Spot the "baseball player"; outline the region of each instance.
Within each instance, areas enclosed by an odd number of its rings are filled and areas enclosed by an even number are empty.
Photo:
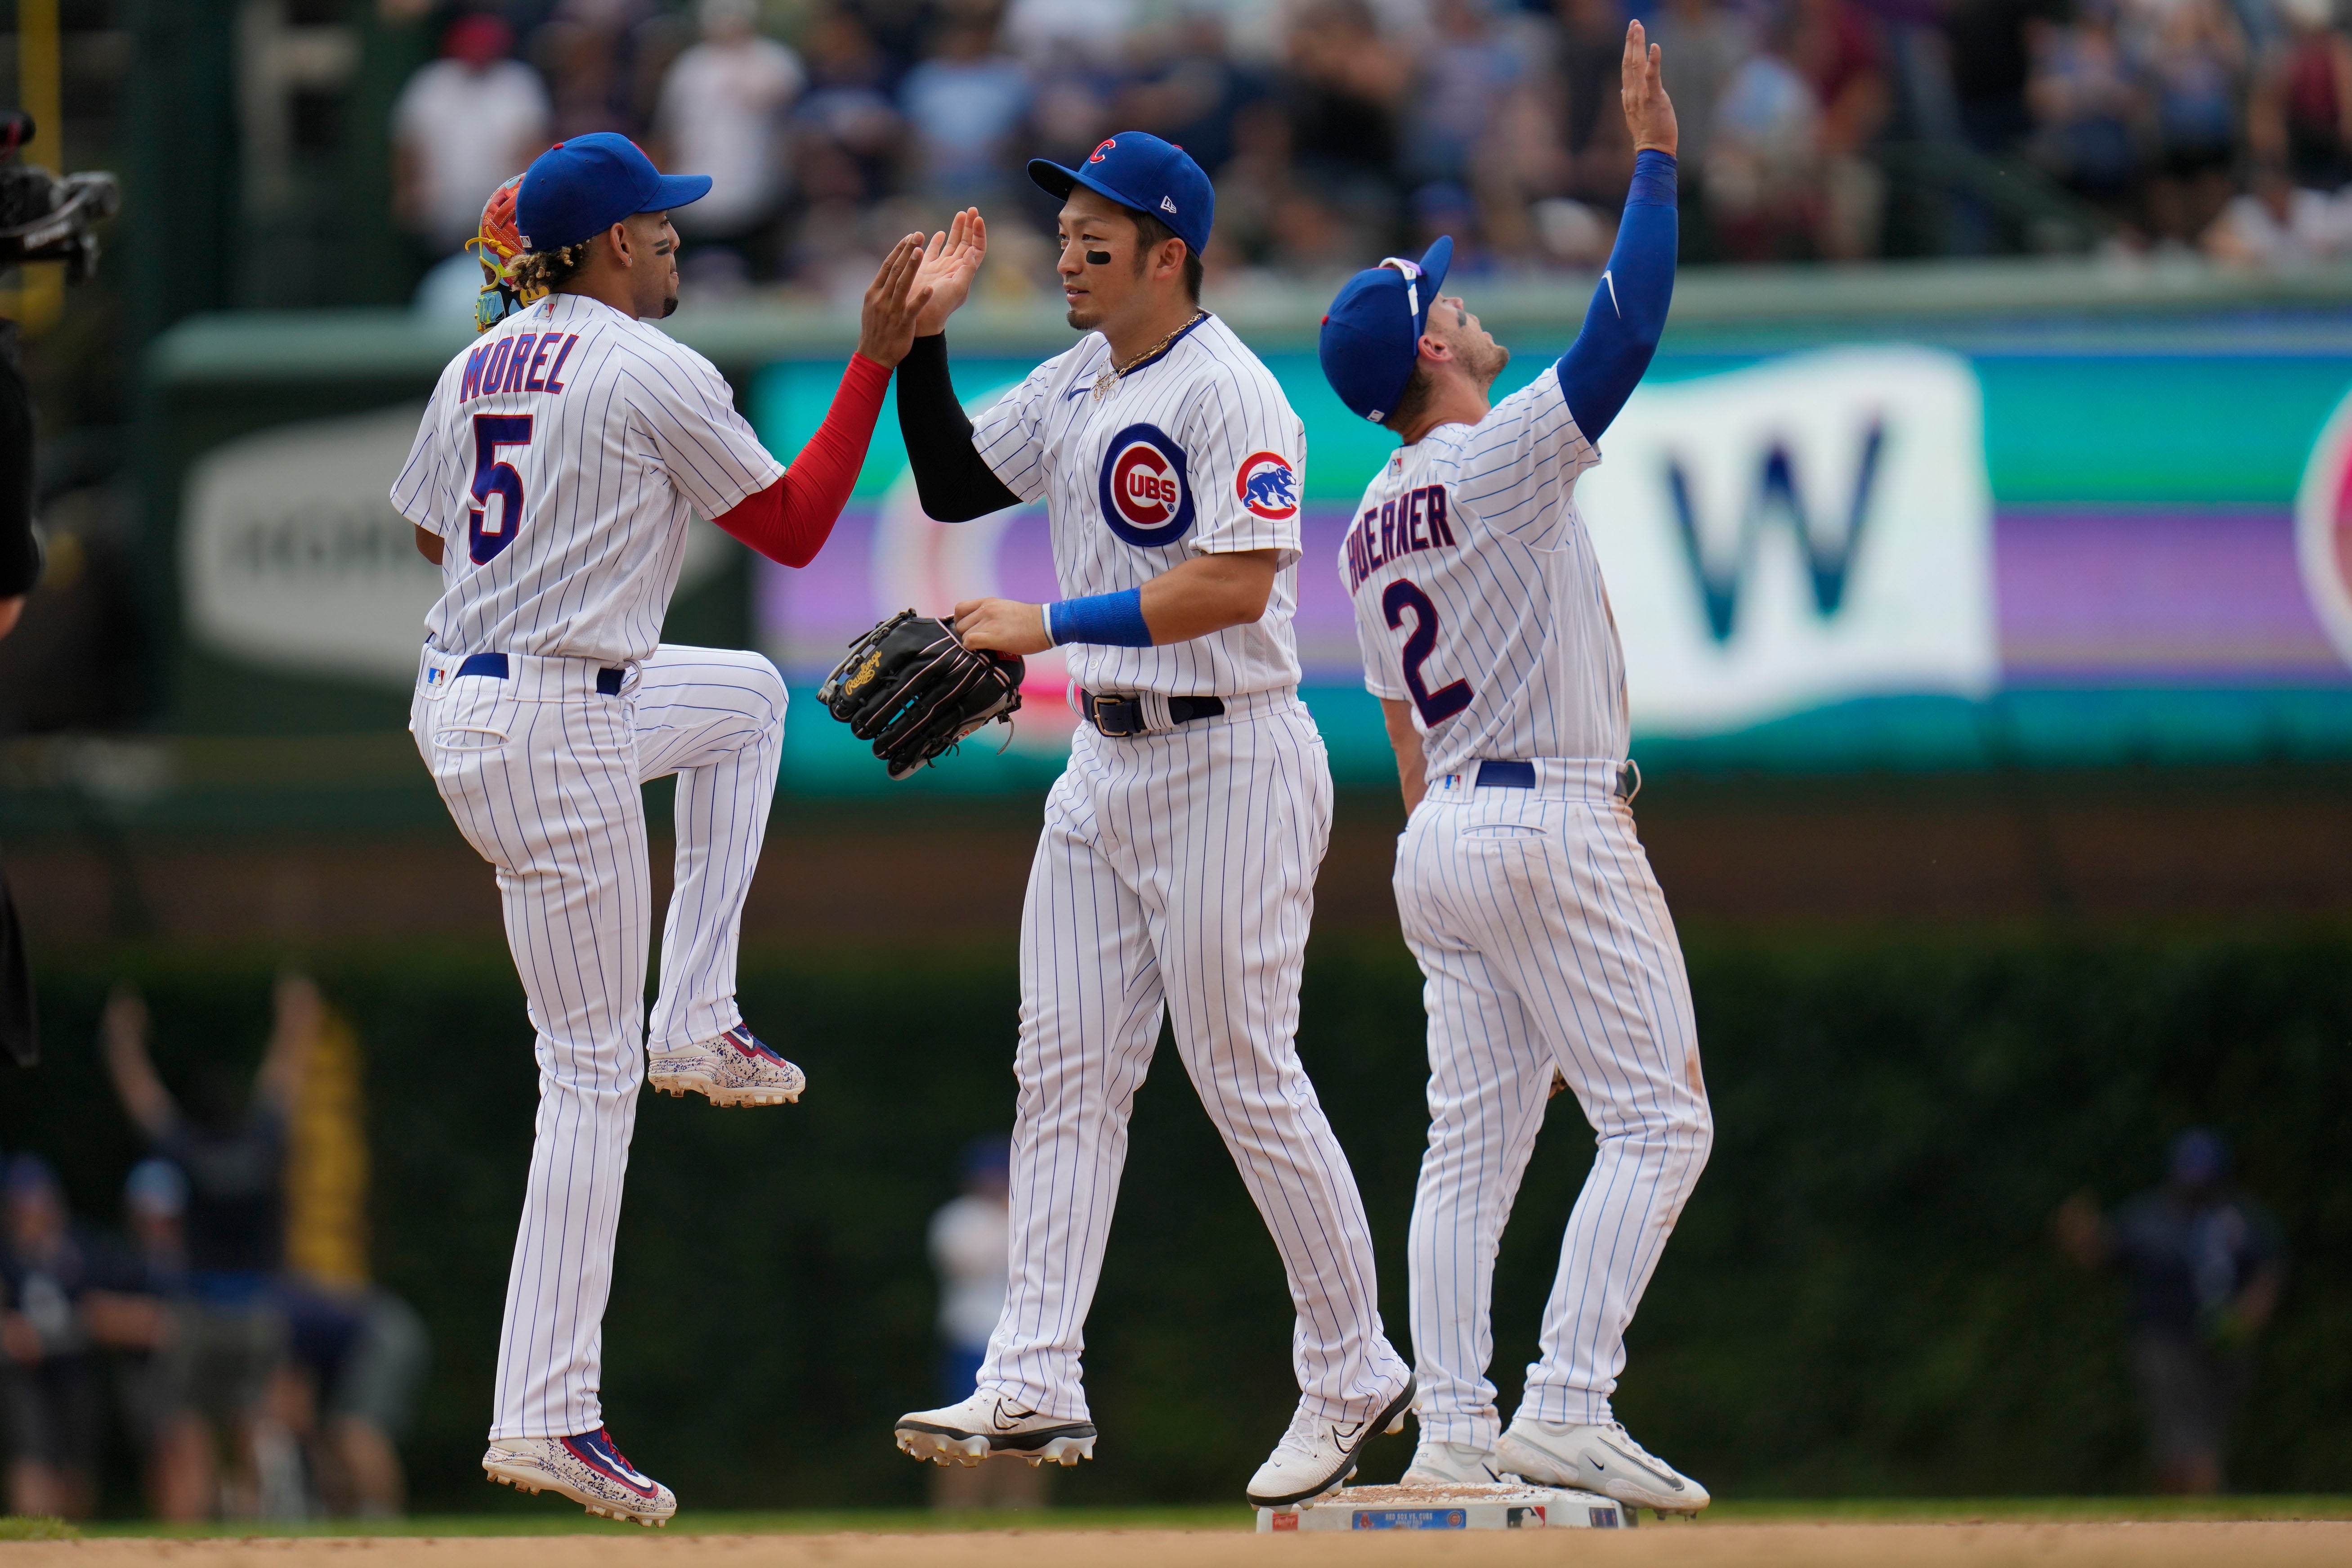
[[[1079,343],[1039,367],[973,425],[955,400],[941,331],[985,246],[984,226],[970,212],[933,242],[922,277],[934,291],[900,381],[899,416],[925,510],[937,520],[965,520],[1044,498],[1062,599],[1048,605],[982,598],[956,605],[954,625],[969,647],[1026,655],[1066,644],[1083,717],[1067,769],[1051,792],[1024,910],[1007,1299],[970,1400],[901,1418],[897,1439],[917,1458],[972,1462],[992,1454],[1075,1464],[1096,1443],[1079,1370],[1084,1322],[1097,1281],[1135,1097],[1168,1016],[1184,1067],[1234,1159],[1284,1260],[1297,1316],[1292,1358],[1302,1394],[1294,1420],[1246,1489],[1258,1505],[1295,1503],[1341,1483],[1370,1434],[1401,1426],[1412,1384],[1377,1314],[1373,1258],[1359,1190],[1294,1047],[1301,957],[1332,803],[1325,750],[1296,689],[1300,670],[1292,630],[1304,431],[1274,375],[1196,299],[1214,195],[1196,163],[1156,136],[1121,132],[1075,170],[1033,161],[1031,178],[1061,200],[1059,274]]]
[[[1557,365],[1490,409],[1487,392],[1509,357],[1444,284],[1453,245],[1441,237],[1419,263],[1394,258],[1349,280],[1326,317],[1319,350],[1328,380],[1352,411],[1396,431],[1403,443],[1368,488],[1338,563],[1354,605],[1370,689],[1381,700],[1410,814],[1394,881],[1404,932],[1425,974],[1432,1124],[1409,1236],[1410,1300],[1422,1403],[1410,1483],[1486,1482],[1506,1473],[1674,1512],[1706,1507],[1706,1489],[1638,1447],[1612,1419],[1610,1399],[1624,1360],[1622,1334],[1711,1147],[1712,1129],[1678,941],[1627,808],[1627,713],[1622,656],[1591,541],[1572,498],[1576,479],[1650,361],[1668,310],[1675,253],[1675,118],[1640,23],[1629,26],[1620,83],[1637,163],[1613,252],[1577,342]],[[1574,1091],[1598,1138],[1595,1163],[1573,1211],[1523,1398],[1508,1429],[1497,1432],[1489,1316],[1495,1253],[1557,1075]]]
[[[727,1106],[794,1100],[804,1075],[752,1037],[733,1000],[741,908],[763,838],[778,763],[786,691],[775,668],[758,654],[659,644],[692,510],[786,564],[804,566],[824,542],[855,481],[892,369],[912,339],[921,237],[900,242],[866,293],[859,343],[827,419],[789,472],[761,447],[712,364],[648,323],[677,306],[676,235],[666,214],[709,191],[708,176],[665,176],[625,138],[603,132],[556,144],[528,169],[511,204],[520,262],[500,265],[501,279],[536,301],[501,316],[444,371],[392,499],[443,574],[444,593],[430,613],[410,727],[459,831],[496,869],[506,926],[536,1033],[541,1100],[502,1331],[487,1471],[494,1481],[569,1496],[593,1512],[658,1525],[675,1511],[673,1493],[628,1464],[603,1427],[600,1331],[640,1079]],[[641,783],[676,773],[676,873],[648,1047],[643,996],[652,915]]]

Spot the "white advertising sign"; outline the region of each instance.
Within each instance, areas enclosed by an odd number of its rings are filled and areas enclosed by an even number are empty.
[[[1843,348],[1790,355],[1742,370],[1639,388],[1602,441],[1606,460],[1580,481],[1577,498],[1595,540],[1625,648],[1632,719],[1637,735],[1714,735],[1853,697],[1882,693],[1990,694],[1998,681],[1999,659],[1992,583],[1992,504],[1983,447],[1980,385],[1964,358],[1931,349],[1894,346]]]

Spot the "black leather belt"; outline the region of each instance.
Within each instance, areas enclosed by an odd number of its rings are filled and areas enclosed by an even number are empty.
[[[1103,735],[1115,738],[1132,737],[1149,732],[1144,703],[1140,697],[1081,692],[1081,705],[1086,720]],[[1223,700],[1215,697],[1177,697],[1166,699],[1171,722],[1177,725],[1225,713]]]
[[[506,653],[477,653],[465,658],[453,672],[453,678],[483,677],[502,679],[508,679],[510,672],[509,661]],[[625,672],[620,668],[608,668],[598,670],[596,689],[601,695],[617,695],[621,690]]]

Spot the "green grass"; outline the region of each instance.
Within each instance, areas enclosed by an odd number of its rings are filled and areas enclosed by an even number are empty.
[[[2352,1496],[2233,1496],[2200,1499],[2138,1498],[1759,1500],[1717,1501],[1702,1518],[1702,1524],[2066,1522],[2269,1520],[2352,1520]],[[1213,1504],[1129,1509],[1063,1509],[1017,1512],[938,1513],[921,1510],[765,1511],[689,1510],[663,1533],[697,1535],[953,1532],[981,1531],[1245,1531],[1254,1528],[1254,1515],[1241,1505]],[[80,1527],[90,1537],[409,1536],[525,1536],[636,1531],[640,1527],[589,1517],[569,1506],[551,1502],[543,1510],[418,1517],[393,1521],[333,1521],[297,1523],[229,1522],[192,1526],[166,1526],[139,1521],[100,1521]],[[0,1520],[0,1540],[57,1539],[39,1531],[65,1529],[55,1521]]]

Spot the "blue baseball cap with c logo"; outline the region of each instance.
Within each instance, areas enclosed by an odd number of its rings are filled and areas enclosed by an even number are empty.
[[[1214,192],[1208,176],[1182,148],[1144,132],[1123,132],[1100,142],[1080,169],[1069,169],[1043,159],[1030,161],[1026,170],[1034,183],[1055,197],[1066,200],[1074,185],[1082,185],[1123,205],[1154,215],[1181,239],[1196,258],[1204,252],[1213,225]]]
[[[707,175],[662,175],[646,155],[624,135],[607,132],[581,135],[555,144],[534,160],[523,176],[515,205],[516,226],[526,251],[548,252],[576,245],[637,213],[666,211],[688,205],[709,194],[713,181]]]
[[[1454,241],[1441,236],[1418,262],[1397,257],[1354,275],[1342,288],[1323,320],[1318,348],[1321,364],[1328,383],[1351,411],[1377,424],[1393,411],[1410,381],[1418,357],[1418,343],[1450,267]]]

